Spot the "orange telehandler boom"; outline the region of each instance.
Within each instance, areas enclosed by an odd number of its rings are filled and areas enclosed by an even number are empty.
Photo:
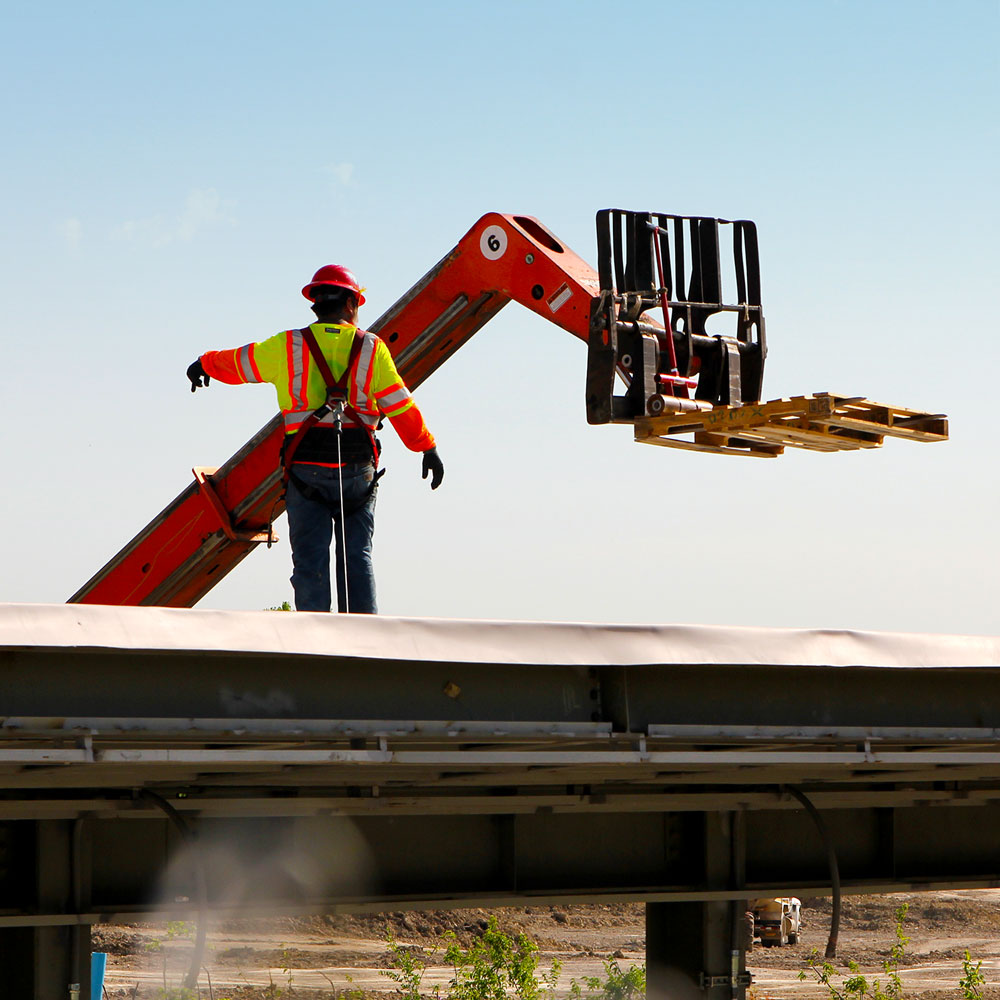
[[[879,446],[886,435],[929,441],[947,439],[946,418],[826,393],[761,403],[760,396],[766,348],[760,290],[756,228],[752,222],[606,210],[597,215],[599,269],[597,273],[532,217],[491,213],[481,217],[456,246],[369,328],[386,342],[404,381],[414,389],[513,299],[588,344],[586,403],[590,423],[632,423],[637,441],[728,454],[776,456],[787,446],[829,451]],[[70,599],[69,603],[191,607],[258,545],[272,540],[271,525],[284,508],[278,458],[284,429],[278,414],[219,469],[195,468],[194,481]],[[724,287],[720,236],[732,237],[732,260],[726,270],[736,288]],[[709,333],[705,324],[729,317],[735,327],[731,334]]]

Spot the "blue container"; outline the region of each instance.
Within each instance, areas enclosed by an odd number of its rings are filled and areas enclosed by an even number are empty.
[[[102,1000],[107,958],[107,953],[92,953],[91,960],[91,996],[92,1000]]]

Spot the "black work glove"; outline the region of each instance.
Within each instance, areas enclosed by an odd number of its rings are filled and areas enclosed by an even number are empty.
[[[199,358],[187,368],[187,376],[191,382],[191,391],[195,392],[198,387],[208,387],[211,378],[205,372]]]
[[[433,447],[423,453],[422,474],[422,479],[427,479],[428,473],[432,473],[431,484],[431,489],[436,490],[443,480],[444,474],[444,468],[443,463],[437,453],[436,447]]]

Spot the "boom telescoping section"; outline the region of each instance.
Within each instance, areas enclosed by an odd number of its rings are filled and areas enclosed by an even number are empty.
[[[820,394],[759,403],[766,354],[756,231],[753,222],[609,210],[597,214],[599,272],[592,268],[533,217],[490,213],[479,219],[458,244],[369,328],[386,342],[402,379],[416,388],[512,299],[588,344],[586,406],[589,423],[632,423],[637,441],[718,453],[773,457],[789,446],[829,451],[879,446],[886,435],[928,441],[947,439],[947,420],[941,415],[874,405],[862,398]],[[285,510],[278,458],[284,431],[278,414],[220,468],[194,468],[194,481],[70,598],[68,603],[192,607],[257,546],[275,541],[270,525]],[[733,328],[712,334],[707,325],[728,318]],[[720,250],[728,238],[733,257]]]

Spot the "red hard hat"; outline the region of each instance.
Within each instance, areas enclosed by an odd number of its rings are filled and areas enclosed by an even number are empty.
[[[314,301],[314,292],[317,287],[326,286],[331,286],[347,288],[357,294],[359,307],[365,303],[364,289],[360,287],[352,271],[341,265],[332,264],[323,266],[315,272],[311,282],[302,288],[302,293],[309,301]]]

